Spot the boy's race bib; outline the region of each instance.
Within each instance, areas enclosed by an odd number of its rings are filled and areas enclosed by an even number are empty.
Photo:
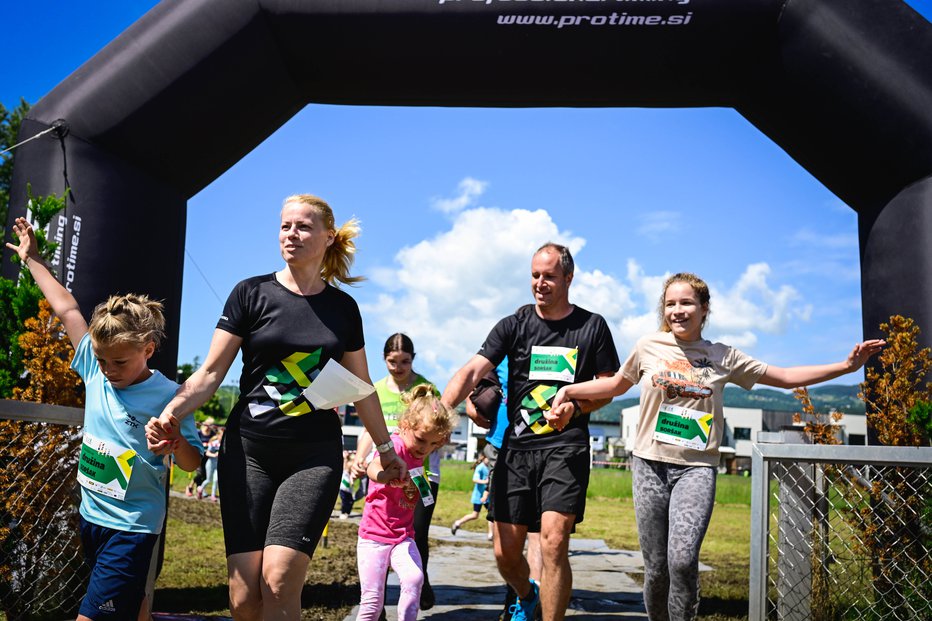
[[[653,439],[665,443],[672,444],[695,450],[705,450],[712,430],[713,414],[669,404],[662,404],[659,410],[657,423],[653,435]]]
[[[547,380],[574,383],[578,354],[578,348],[532,346],[528,379],[535,381]]]
[[[99,440],[90,434],[85,432],[78,467],[78,472],[77,476],[79,484],[87,489],[118,500],[124,500],[131,476],[136,457],[136,453],[132,450],[103,440]]]

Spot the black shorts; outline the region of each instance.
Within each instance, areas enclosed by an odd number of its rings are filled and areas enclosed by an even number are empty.
[[[529,532],[540,532],[542,512],[551,511],[575,515],[575,523],[583,522],[590,467],[589,448],[584,446],[561,446],[535,450],[506,450],[499,457],[497,465],[493,472],[490,496],[489,520],[527,526]]]
[[[301,551],[311,556],[330,517],[338,496],[342,470],[342,444],[338,441],[303,442],[265,441],[246,438],[235,432],[227,432],[224,436],[219,457],[218,473],[226,555],[263,550],[268,545],[278,545]]]

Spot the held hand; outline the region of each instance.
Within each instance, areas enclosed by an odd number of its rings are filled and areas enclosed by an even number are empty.
[[[558,431],[562,431],[571,419],[575,411],[575,404],[570,401],[563,403],[557,407],[544,411],[544,417],[552,428]]]
[[[486,429],[491,429],[491,422],[477,411],[471,400],[467,397],[465,401],[465,408],[467,416],[473,421],[476,426]]]
[[[380,454],[379,457],[383,470],[384,480],[398,480],[403,483],[408,480],[408,469],[406,464],[394,450]]]
[[[551,407],[555,411],[559,406],[569,400],[566,394],[565,386],[559,389],[552,402]]]
[[[17,238],[18,243],[15,245],[8,242],[4,245],[8,248],[15,251],[25,266],[28,258],[39,260],[41,259],[38,250],[38,243],[32,225],[23,217],[16,218],[12,228]]]
[[[352,463],[350,472],[352,479],[363,478],[366,474],[367,470],[366,455],[362,455],[361,453],[357,453]]]
[[[847,365],[850,371],[854,371],[862,367],[868,360],[872,356],[878,353],[886,345],[886,341],[879,339],[872,339],[855,345],[855,346],[847,358]]]
[[[163,455],[171,452],[173,446],[180,438],[180,422],[172,415],[164,412],[157,418],[151,418],[145,428],[148,449],[158,455]]]

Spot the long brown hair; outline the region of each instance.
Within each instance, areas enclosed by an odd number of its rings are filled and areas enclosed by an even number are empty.
[[[710,312],[710,292],[707,283],[693,273],[676,273],[665,280],[660,298],[658,311],[659,315],[660,331],[667,332],[672,331],[664,319],[665,298],[667,290],[673,283],[684,283],[689,285],[695,293],[698,299],[700,306],[706,311],[700,328],[704,328]]]

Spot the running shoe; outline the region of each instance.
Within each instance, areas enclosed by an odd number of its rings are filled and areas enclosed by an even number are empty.
[[[531,580],[531,590],[527,597],[523,599],[519,597],[511,608],[511,621],[534,621],[536,612],[539,606],[539,587],[536,581]]]

